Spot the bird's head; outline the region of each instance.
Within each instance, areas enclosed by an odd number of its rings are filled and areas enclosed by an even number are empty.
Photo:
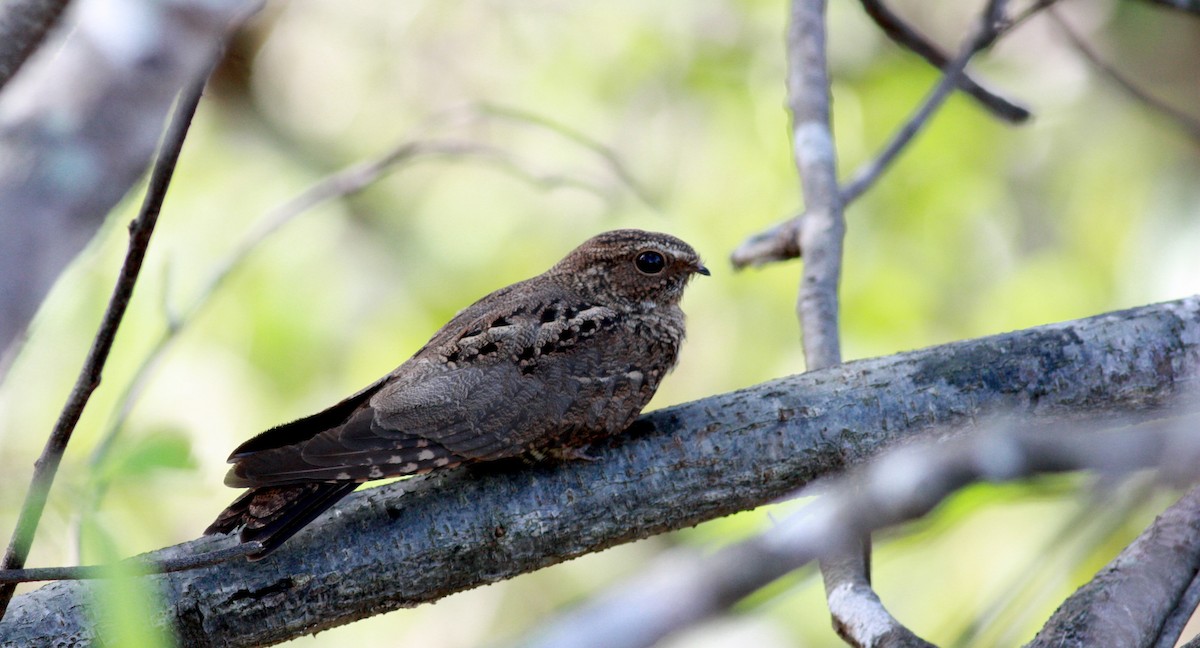
[[[647,307],[677,304],[688,281],[695,274],[710,275],[693,248],[682,240],[667,234],[631,229],[624,229],[602,233],[586,241],[571,252],[551,269],[550,273],[559,276],[583,296],[608,305],[628,305],[634,307]]]

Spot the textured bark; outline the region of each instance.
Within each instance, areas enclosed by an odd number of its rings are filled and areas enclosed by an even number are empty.
[[[1031,425],[1060,420],[1129,421],[1158,417],[1169,404],[1177,414],[1200,411],[1200,296],[1184,300],[875,359],[776,380],[651,413],[625,439],[594,450],[600,461],[451,473],[439,478],[401,482],[359,493],[261,563],[242,562],[154,577],[166,604],[153,622],[175,627],[182,646],[252,646],[268,644],[535,570],[579,555],[761,505],[903,440],[976,428],[994,416],[1012,416]],[[56,642],[90,645],[95,633],[86,613],[89,583],[64,581],[16,598],[0,629],[1,646],[41,645]],[[164,549],[150,556],[175,556],[228,545],[231,540],[207,538]]]
[[[1063,603],[1027,648],[1066,648],[1104,645],[1121,646],[1150,646],[1154,644],[1166,619],[1200,569],[1200,487],[1194,487],[1158,518],[1096,576]]]
[[[179,89],[205,72],[237,20],[258,4],[253,0],[228,0],[159,2],[150,0],[77,0],[64,18],[64,23],[4,88],[0,98],[0,355],[19,336],[63,267],[81,250],[112,208],[144,172],[154,152],[166,116]]]

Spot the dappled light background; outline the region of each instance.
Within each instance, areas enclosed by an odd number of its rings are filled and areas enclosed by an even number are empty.
[[[654,409],[804,370],[794,306],[800,270],[797,262],[734,273],[725,259],[743,238],[793,214],[801,205],[784,97],[784,2],[633,2],[296,0],[271,3],[234,42],[201,103],[131,308],[98,392],[74,436],[29,565],[98,562],[192,539],[236,493],[221,484],[227,452],[257,431],[320,409],[376,379],[416,351],[456,311],[492,290],[542,271],[575,245],[603,229],[634,227],[668,231],[694,244],[714,273],[693,283],[684,302],[690,330],[680,366],[650,405]],[[1010,34],[972,67],[993,88],[1030,106],[1036,117],[1022,128],[998,123],[964,96],[954,96],[878,184],[849,208],[842,296],[843,356],[852,360],[1105,312],[1200,292],[1200,145],[1099,76],[1044,16]],[[1022,486],[970,487],[914,528],[885,536],[876,550],[876,586],[887,607],[916,632],[941,645],[969,638],[976,619],[986,622],[976,639],[1011,644],[1030,636],[1060,600],[1126,544],[1172,495],[1133,485],[1105,495],[1123,515],[1086,519],[1086,480],[1072,476]],[[297,640],[295,646],[337,646],[386,636],[388,644],[465,648],[512,636],[628,574],[667,547],[685,543],[706,550],[749,536],[798,505],[791,501],[589,556],[527,576]],[[58,283],[0,394],[0,530],[11,530],[35,459],[86,351],[125,248],[125,225],[141,199],[132,194],[98,239]],[[938,79],[931,67],[887,41],[852,1],[829,6],[835,132],[843,179],[872,157]],[[1066,0],[1060,11],[1100,52],[1152,94],[1183,108],[1199,105],[1200,21],[1137,2]],[[477,153],[418,158],[354,197],[326,204],[297,218],[254,250],[183,328],[132,402],[123,394],[139,364],[259,218],[322,177],[411,140],[477,145]],[[835,646],[817,573],[808,569],[754,596],[732,616],[671,639],[669,646]],[[904,1],[893,5],[950,51],[970,29],[978,3]],[[130,641],[150,642],[135,615],[112,630]]]

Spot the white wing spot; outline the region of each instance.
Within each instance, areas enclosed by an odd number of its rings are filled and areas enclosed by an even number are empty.
[[[420,452],[417,457],[417,461],[428,461],[434,459],[435,454],[431,449],[427,449]]]
[[[399,469],[404,473],[412,473],[418,469],[418,465],[414,462],[409,462]]]
[[[446,457],[435,459],[434,464],[437,467],[444,467],[448,465],[450,460]]]

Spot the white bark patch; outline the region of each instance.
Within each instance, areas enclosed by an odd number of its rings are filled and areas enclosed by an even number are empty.
[[[852,584],[843,584],[836,587],[828,596],[828,604],[830,611],[834,617],[846,623],[850,636],[863,645],[873,645],[892,628],[892,620],[877,599],[864,595],[863,591],[856,590]]]

